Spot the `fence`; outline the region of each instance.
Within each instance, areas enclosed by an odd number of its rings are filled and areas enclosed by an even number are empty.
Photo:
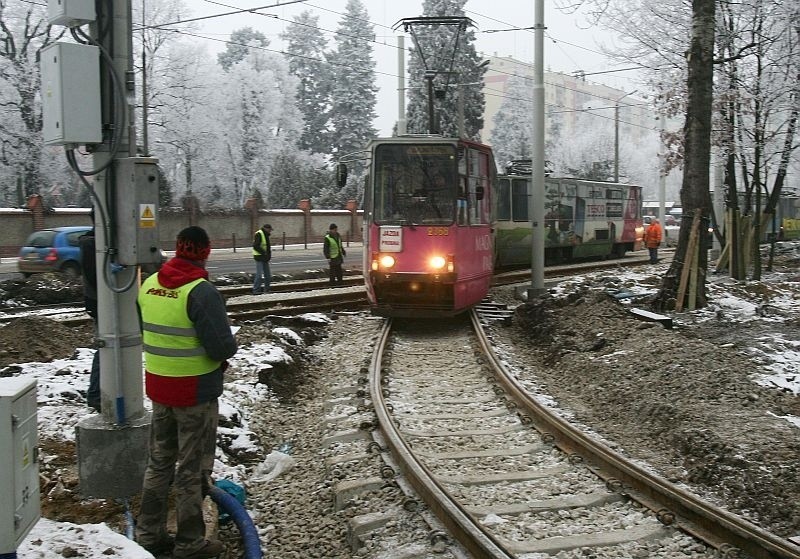
[[[347,203],[347,208],[340,210],[314,210],[308,200],[302,200],[297,209],[258,209],[249,204],[243,210],[205,212],[172,208],[165,208],[158,211],[159,240],[162,249],[172,250],[178,232],[185,227],[192,225],[203,227],[208,233],[214,248],[245,248],[251,245],[254,232],[266,222],[273,226],[273,245],[290,244],[304,244],[321,242],[331,223],[337,223],[340,234],[347,241],[358,242],[362,240],[361,213],[354,200]],[[0,257],[16,256],[25,239],[34,231],[53,227],[91,224],[90,208],[45,208],[40,195],[34,195],[29,198],[27,207],[23,209],[12,208],[0,209]]]

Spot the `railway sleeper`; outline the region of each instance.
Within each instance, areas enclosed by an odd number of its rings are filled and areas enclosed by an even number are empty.
[[[363,514],[353,517],[348,520],[347,531],[347,538],[351,548],[354,553],[363,547],[369,534],[383,528],[390,522],[398,520],[398,512],[385,512],[381,511]]]
[[[504,505],[483,507],[479,506],[467,507],[468,512],[477,517],[484,517],[490,514],[501,515],[517,515],[527,513],[534,513],[599,506],[625,500],[625,497],[619,494],[602,491],[561,497],[557,498]]]
[[[436,476],[437,480],[443,483],[449,484],[466,485],[470,486],[492,484],[500,482],[519,482],[550,478],[564,474],[572,469],[569,465],[565,465],[548,468],[541,468],[536,470],[514,471],[474,476]]]
[[[360,479],[346,480],[335,483],[333,487],[334,497],[334,511],[338,512],[347,507],[349,502],[355,497],[368,492],[376,492],[381,490],[386,484],[386,479],[379,476],[375,476]]]
[[[323,438],[322,443],[323,446],[330,446],[337,443],[346,443],[364,439],[366,441],[371,440],[371,436],[369,432],[359,429],[349,429],[347,430],[337,432]]]
[[[596,533],[578,534],[570,536],[556,536],[537,540],[519,541],[512,541],[502,537],[497,538],[503,542],[504,547],[514,553],[520,554],[525,553],[546,553],[552,555],[564,551],[588,547],[601,547],[614,546],[632,542],[652,541],[670,537],[672,532],[669,528],[659,525],[643,525],[629,528]]]

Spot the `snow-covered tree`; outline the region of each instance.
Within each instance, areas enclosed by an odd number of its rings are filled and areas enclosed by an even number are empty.
[[[37,2],[22,3],[18,1],[0,0],[0,84],[0,181],[18,185],[16,196],[18,204],[22,204],[27,196],[42,191],[50,181],[43,176],[43,152],[48,154],[53,150],[43,148],[41,106],[39,97],[40,83],[39,59],[42,50],[60,38],[64,32],[64,28],[51,28],[46,21],[46,4]],[[62,175],[55,179],[63,181],[67,178]]]
[[[304,11],[289,24],[282,38],[287,41],[286,51],[289,56],[289,70],[301,80],[298,92],[298,104],[304,119],[304,127],[300,142],[300,147],[315,153],[329,154],[331,150],[330,135],[331,80],[336,73],[325,60],[325,52],[327,41],[318,26],[318,16],[313,15],[308,11]]]
[[[233,31],[226,46],[226,50],[218,54],[218,63],[223,69],[227,71],[235,64],[245,59],[252,47],[268,47],[269,41],[264,34],[249,27],[245,27]]]
[[[171,64],[176,61],[169,51],[170,46],[182,40],[181,32],[194,30],[196,26],[193,22],[173,24],[173,22],[185,20],[189,13],[184,0],[148,0],[144,2],[132,2],[133,36],[134,51],[133,56],[137,87],[136,102],[137,116],[140,120],[138,141],[144,152],[151,152],[149,135],[151,123],[157,123],[162,120],[159,114],[161,107],[168,104],[171,98],[170,94],[162,85],[171,79]],[[172,25],[162,27],[166,22]]]
[[[296,104],[297,78],[290,74],[286,59],[280,55],[252,48],[246,58],[232,66],[225,76],[225,81],[220,88],[222,100],[217,114],[223,119],[224,133],[221,139],[227,165],[230,170],[230,184],[234,190],[234,196],[240,206],[247,197],[259,195],[265,200],[269,199],[271,168],[276,157],[288,148],[296,146],[302,132],[302,118]]]
[[[726,205],[731,214],[751,214],[757,227],[761,218],[756,205],[757,193],[767,190],[770,182],[774,185],[765,206],[768,212],[776,205],[792,157],[797,157],[797,144],[794,138],[799,110],[797,57],[799,8],[793,3],[764,0],[746,3],[701,4],[696,0],[690,4],[695,16],[699,8],[718,8],[712,31],[715,40],[713,56],[715,77],[712,104],[711,142],[725,163]],[[691,112],[689,104],[694,94],[688,71],[697,60],[687,56],[686,36],[697,30],[697,19],[692,19],[688,4],[680,0],[665,0],[656,4],[638,0],[611,2],[611,8],[602,10],[601,22],[621,35],[628,46],[613,53],[621,60],[645,64],[660,70],[651,72],[648,77],[658,95],[660,112],[667,117]],[[685,134],[690,130],[698,130],[699,115],[689,114],[683,130],[665,133],[661,136],[669,142],[669,163],[684,163],[683,157],[692,155],[687,148],[693,140]],[[739,251],[739,239],[745,237],[738,230],[735,219],[724,240],[730,244],[730,267],[736,277],[744,279],[743,258]],[[681,192],[683,209],[690,215],[697,202],[705,203],[707,196],[696,191],[709,181],[703,176],[683,182],[693,190]],[[758,258],[754,258],[754,278],[759,272]],[[703,207],[703,219],[709,219],[710,208]],[[691,171],[684,165],[685,173],[700,173],[699,168]],[[682,230],[681,239],[689,238]]]
[[[213,107],[218,101],[216,90],[218,80],[212,72],[213,68],[205,63],[208,57],[206,50],[190,43],[177,43],[168,49],[168,66],[170,71],[159,86],[169,95],[163,95],[157,116],[151,123],[152,152],[158,156],[171,179],[171,183],[176,190],[175,195],[180,196],[191,194],[208,195],[217,181],[217,166],[211,163],[216,159],[221,125],[219,120],[210,116],[208,107]],[[226,202],[234,202],[231,196]]]
[[[434,108],[439,131],[446,136],[458,136],[458,96],[463,94],[464,126],[464,137],[480,140],[480,131],[483,127],[483,114],[485,103],[482,81],[486,68],[482,65],[474,45],[475,36],[472,28],[447,25],[414,25],[415,43],[410,52],[408,76],[410,85],[407,113],[407,128],[409,133],[429,133],[428,89],[425,72],[436,72],[433,82],[435,93]],[[425,0],[423,6],[423,16],[433,17],[440,16],[464,17],[466,0]]]
[[[368,14],[361,0],[348,0],[344,14],[338,26],[335,38],[335,49],[329,56],[335,76],[331,92],[331,107],[332,143],[334,152],[340,157],[363,149],[369,140],[376,136],[377,132],[372,123],[376,116],[375,112],[377,89],[375,78],[375,62],[372,56],[372,48],[371,43],[374,39],[374,29],[368,18]]]
[[[530,159],[532,151],[532,80],[519,76],[511,76],[508,81],[503,100],[499,109],[494,118],[494,125],[490,139],[496,160],[501,169],[510,161],[516,159]]]

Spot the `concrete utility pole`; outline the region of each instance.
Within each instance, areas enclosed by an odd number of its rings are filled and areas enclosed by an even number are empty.
[[[117,215],[116,201],[131,185],[130,173],[123,173],[121,161],[128,161],[136,154],[136,146],[133,111],[130,101],[134,93],[131,11],[131,0],[113,0],[97,3],[99,10],[96,21],[91,24],[91,36],[109,56],[101,56],[104,66],[112,59],[113,80],[107,69],[101,70],[102,114],[104,129],[110,131],[101,144],[94,147],[93,164],[94,169],[106,168],[94,176],[94,187],[98,200],[95,204],[95,231],[98,304],[98,337],[100,344],[100,379],[102,414],[90,416],[78,424],[76,434],[81,495],[102,498],[126,498],[140,491],[145,467],[149,419],[143,406],[142,363],[142,344],[136,305],[139,284],[138,267],[129,265],[116,273],[110,273],[110,256],[106,247],[120,247],[116,223],[129,217]],[[117,150],[112,152],[114,142],[111,134],[115,134]]]
[[[531,192],[529,204],[529,212],[532,222],[532,234],[531,285],[528,291],[528,301],[545,293],[544,280],[544,261],[545,233],[544,213],[545,195],[544,156],[544,93],[544,0],[535,0],[534,37],[534,67],[532,161]]]
[[[659,215],[662,237],[662,245],[666,244],[665,226],[666,228],[666,202],[665,198],[666,194],[666,149],[662,144],[661,148],[664,152],[660,159],[658,194],[659,208]],[[662,114],[660,118],[661,129],[661,134],[660,135],[663,140],[666,123],[666,116]]]
[[[615,126],[614,147],[614,182],[619,183],[619,102],[626,97],[632,94],[639,90],[635,90],[625,94],[616,100],[615,104],[614,121]]]
[[[146,35],[145,0],[142,0],[142,19],[141,23],[142,27],[142,53],[141,57],[142,63],[142,154],[146,156],[149,155],[148,124],[148,104],[147,81]]]

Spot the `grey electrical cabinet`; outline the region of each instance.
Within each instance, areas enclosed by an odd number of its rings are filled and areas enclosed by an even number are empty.
[[[96,17],[94,0],[48,0],[48,23],[52,25],[69,26],[69,27],[78,26],[94,21]]]
[[[116,190],[117,263],[124,265],[149,264],[159,264],[161,260],[159,241],[159,219],[158,212],[159,186],[158,159],[145,157],[115,159],[115,166],[117,183]]]
[[[39,477],[36,379],[4,378],[0,384],[0,448],[4,449],[0,455],[0,494],[9,500],[0,509],[0,554],[14,553],[19,545],[40,518],[40,500]]]
[[[97,46],[58,42],[42,50],[40,62],[43,136],[45,144],[50,145],[76,144],[81,145],[102,143],[100,76],[100,52]]]

